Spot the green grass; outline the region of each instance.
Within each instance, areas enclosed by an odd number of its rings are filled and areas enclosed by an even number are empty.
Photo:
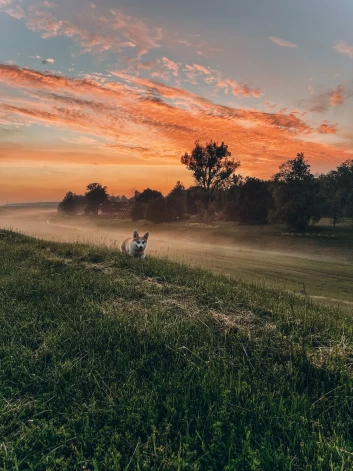
[[[209,228],[200,227],[186,223],[172,223],[153,225],[146,221],[133,222],[128,220],[115,220],[100,218],[68,218],[63,222],[68,226],[85,228],[85,237],[94,226],[98,232],[91,234],[93,240],[101,236],[103,242],[105,234],[114,237],[114,230],[121,234],[130,234],[135,226],[142,229],[148,228],[151,232],[151,238],[149,252],[158,256],[167,256],[177,261],[186,262],[191,265],[207,269],[215,273],[226,273],[238,279],[265,284],[300,294],[304,292],[321,304],[339,307],[353,313],[353,229],[350,223],[342,223],[334,229],[327,220],[322,220],[320,224],[310,227],[308,234],[287,234],[283,227],[270,225],[260,226],[242,226],[227,222],[217,222]],[[53,224],[62,222],[62,218],[53,216]],[[160,238],[163,244],[154,241]]]
[[[84,467],[94,470],[350,470],[353,466],[353,327],[351,315],[337,309],[324,308],[286,292],[234,280],[165,260],[151,258],[141,261],[128,258],[111,249],[89,245],[48,242],[7,231],[0,231],[0,470],[78,470]]]
[[[193,266],[205,268],[215,273],[227,274],[235,278],[250,282],[283,289],[299,294],[305,293],[323,305],[342,308],[353,314],[353,228],[350,221],[339,224],[335,229],[325,218],[318,224],[309,228],[308,235],[288,234],[283,227],[270,225],[260,226],[242,226],[234,223],[218,221],[208,227],[188,222],[159,224],[155,225],[145,221],[133,222],[127,219],[87,218],[83,217],[63,218],[53,211],[34,208],[19,208],[15,211],[0,206],[0,226],[18,231],[24,231],[29,235],[58,241],[91,242],[102,245],[117,246],[136,228],[141,231],[150,230],[149,253],[161,257],[168,255],[169,258]]]

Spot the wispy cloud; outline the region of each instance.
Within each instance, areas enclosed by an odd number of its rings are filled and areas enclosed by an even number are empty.
[[[0,7],[8,14],[18,19],[25,18],[27,28],[31,31],[41,33],[42,38],[47,39],[52,37],[63,36],[68,37],[78,44],[81,53],[103,54],[108,51],[118,53],[125,49],[135,48],[139,57],[145,54],[151,49],[160,47],[160,41],[162,37],[162,32],[160,28],[150,28],[140,19],[126,15],[120,10],[116,8],[105,15],[96,13],[92,2],[90,12],[82,12],[80,24],[75,21],[57,17],[46,9],[55,5],[50,2],[36,3],[28,6],[27,11],[20,5],[12,6],[13,0],[0,0]],[[83,23],[85,27],[79,25]]]
[[[267,99],[264,103],[265,107],[270,111],[272,111],[278,106],[277,104],[272,102],[268,100]]]
[[[346,91],[344,89],[342,85],[339,85],[337,88],[333,89],[333,90],[330,96],[330,102],[331,106],[337,106],[343,104],[348,95]]]
[[[263,93],[257,88],[252,88],[247,84],[241,84],[231,79],[224,79],[220,78],[217,84],[217,88],[223,89],[225,94],[231,93],[236,96],[251,97],[259,98]]]
[[[52,58],[44,58],[39,55],[35,55],[37,56],[28,56],[28,58],[32,59],[36,59],[41,60],[42,64],[53,63],[56,61]]]
[[[293,48],[297,48],[298,46],[297,44],[287,41],[276,36],[269,36],[268,39],[277,45],[282,47]]]
[[[166,69],[171,72],[171,73],[175,79],[177,85],[180,85],[179,70],[179,65],[175,62],[171,60],[166,57],[162,57],[161,61]]]
[[[319,129],[321,134],[336,134],[338,130],[338,123],[333,124],[329,124],[325,119],[324,122],[321,124],[320,125]]]
[[[130,154],[145,161],[158,159],[162,162],[178,162],[182,152],[191,147],[196,139],[205,140],[211,138],[227,142],[236,157],[241,157],[244,172],[256,171],[259,176],[269,175],[284,158],[295,155],[299,147],[304,149],[316,159],[330,158],[344,159],[344,149],[300,140],[315,130],[297,114],[284,111],[271,113],[219,105],[205,98],[182,89],[169,86],[140,77],[135,77],[113,71],[110,78],[103,84],[96,80],[76,79],[8,65],[0,64],[0,83],[23,93],[22,97],[16,98],[12,96],[2,98],[0,105],[0,114],[7,123],[19,122],[27,126],[37,123],[78,132],[81,137],[84,132],[99,140],[106,139],[107,150],[118,152],[119,159],[124,158],[123,148],[130,149]],[[263,166],[263,158],[267,158],[267,165]],[[71,143],[79,146],[80,140]],[[107,162],[102,158],[101,163]]]
[[[336,41],[333,47],[336,51],[353,59],[353,45],[349,45],[349,44],[343,41]]]
[[[209,70],[205,67],[199,64],[193,64],[193,68],[200,72],[201,72],[206,75],[210,75],[211,74],[210,70]]]
[[[307,99],[300,100],[299,103],[300,106],[306,106],[307,110],[313,112],[322,113],[328,110],[331,106],[336,107],[343,104],[347,99],[351,97],[353,93],[352,90],[348,90],[341,84],[325,92],[318,94],[313,94],[311,98]]]
[[[99,143],[97,139],[90,138],[86,136],[79,136],[75,138],[61,138],[62,141],[79,145],[91,145]]]
[[[21,5],[17,5],[12,8],[9,8],[4,10],[6,13],[14,18],[19,19],[19,20],[25,18],[25,12]],[[1,2],[0,5],[1,7]]]

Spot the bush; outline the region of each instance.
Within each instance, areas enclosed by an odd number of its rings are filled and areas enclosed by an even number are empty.
[[[163,196],[156,199],[151,200],[147,205],[145,213],[145,218],[150,221],[156,223],[166,222],[169,218],[168,217],[165,198]]]
[[[232,221],[238,221],[239,215],[239,208],[237,203],[233,201],[231,201],[227,203],[223,212],[225,219]]]
[[[159,198],[163,196],[161,192],[147,188],[141,193],[137,196],[136,201],[136,202],[141,203],[147,204],[150,201]]]
[[[136,202],[131,206],[130,211],[130,216],[133,221],[139,220],[144,218],[146,207],[146,205],[142,203]]]
[[[185,198],[183,197],[180,198],[172,195],[165,198],[166,206],[166,210],[170,219],[173,220],[182,220],[184,219],[185,211]]]

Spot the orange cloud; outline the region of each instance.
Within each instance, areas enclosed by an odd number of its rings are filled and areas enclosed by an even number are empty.
[[[330,104],[333,106],[337,106],[345,102],[345,92],[342,85],[339,85],[335,90],[334,88],[330,97]]]
[[[177,84],[180,85],[179,72],[179,67],[177,63],[171,60],[166,57],[162,57],[162,62],[165,68],[172,73],[173,77],[174,77]]]
[[[77,149],[70,157],[70,163],[91,161],[90,153],[95,155],[92,160],[100,165],[117,164],[143,165],[180,166],[180,154],[191,149],[196,138],[202,141],[213,139],[227,143],[235,158],[241,160],[243,173],[266,177],[272,174],[284,160],[293,156],[301,148],[310,160],[319,165],[325,162],[339,162],[349,157],[349,150],[314,142],[306,142],[304,138],[314,130],[295,112],[268,113],[255,110],[218,105],[205,98],[187,91],[139,77],[134,77],[117,72],[110,73],[114,78],[102,84],[98,80],[76,79],[22,68],[15,66],[0,64],[0,83],[23,93],[22,98],[4,97],[0,105],[0,118],[11,124],[30,126],[35,123],[84,134],[99,142],[91,142],[89,155],[85,141],[67,142],[61,144]],[[39,158],[34,152],[23,147],[16,158],[34,161]],[[13,159],[14,147],[3,152],[3,161]],[[67,158],[58,150],[53,158],[56,163]]]
[[[299,104],[306,107],[309,111],[322,113],[328,110],[330,106],[338,106],[342,104],[349,98],[352,96],[352,91],[348,90],[342,85],[338,85],[337,87],[323,93],[315,95],[313,94],[311,98],[302,100],[300,100]]]
[[[353,59],[353,46],[343,41],[336,41],[333,47],[336,51]]]
[[[206,75],[210,75],[211,73],[207,68],[201,65],[197,64],[193,64],[194,69],[203,73]]]
[[[19,19],[25,18],[25,14],[24,10],[21,5],[17,5],[13,8],[9,8],[3,11],[7,12],[6,13],[14,18]],[[1,7],[1,2],[0,5]]]
[[[0,9],[8,14],[18,19],[26,18],[26,27],[31,31],[39,32],[44,39],[60,36],[64,36],[70,38],[79,45],[81,53],[87,53],[100,54],[109,51],[118,53],[127,48],[136,48],[139,57],[146,54],[150,49],[160,47],[159,41],[162,37],[161,28],[150,30],[142,20],[125,15],[118,9],[111,10],[109,16],[98,15],[93,8],[81,15],[84,19],[85,29],[72,22],[65,19],[59,19],[36,3],[28,6],[26,13],[21,5],[11,6],[13,0],[0,0]],[[42,7],[48,8],[56,5],[45,1]],[[6,7],[11,5],[10,9]]]
[[[298,46],[297,44],[289,42],[285,40],[275,36],[269,36],[268,39],[277,45],[283,47],[293,48],[297,48]]]
[[[266,100],[264,103],[265,107],[270,111],[273,111],[278,105],[275,103],[270,102],[272,101]]]
[[[228,94],[230,89],[233,95],[237,96],[241,96],[248,97],[252,96],[256,98],[261,97],[262,93],[259,89],[251,88],[246,84],[239,84],[235,81],[230,79],[223,80],[222,78],[218,80],[217,87],[224,89],[225,94]]]
[[[321,124],[320,125],[319,129],[321,134],[336,134],[337,132],[338,123],[332,124],[328,124],[328,123],[325,119],[324,122]]]

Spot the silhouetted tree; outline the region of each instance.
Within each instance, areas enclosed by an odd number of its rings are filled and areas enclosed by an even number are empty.
[[[84,211],[85,208],[87,204],[87,199],[85,195],[79,195],[75,194],[74,199],[75,204],[75,208],[77,212]]]
[[[166,205],[166,209],[168,216],[169,220],[183,220],[185,215],[185,197],[183,198],[179,198],[175,196],[171,195],[173,196],[167,196],[165,199]]]
[[[223,211],[223,216],[225,216],[227,220],[234,221],[238,221],[239,219],[239,203],[238,203],[234,201],[228,201],[225,206],[224,210]]]
[[[240,196],[241,188],[245,181],[241,175],[237,174],[238,175],[233,175],[225,192],[225,203],[223,212],[227,219],[234,221],[239,221]]]
[[[75,197],[76,195],[72,192],[70,191],[66,193],[66,194],[62,201],[59,203],[58,208],[57,208],[60,213],[67,215],[72,215],[76,214],[75,201]]]
[[[161,192],[148,188],[143,191],[143,192],[138,194],[136,198],[136,202],[141,203],[147,203],[152,200],[155,199],[159,198],[162,196],[163,196]]]
[[[171,191],[166,198],[166,208],[168,216],[170,220],[180,220],[184,219],[186,208],[186,191],[184,187],[179,180]]]
[[[270,218],[272,222],[277,221],[284,221],[289,229],[300,232],[307,230],[310,222],[318,222],[320,219],[320,200],[318,194],[318,189],[316,181],[310,171],[310,166],[305,160],[304,153],[299,153],[295,159],[289,160],[280,166],[280,171],[274,175],[273,179],[276,184],[273,194],[275,208],[271,213]]]
[[[337,173],[337,177],[339,181],[341,186],[344,190],[347,196],[349,194],[353,187],[353,159],[351,160],[347,160],[338,166],[336,171]]]
[[[133,221],[135,221],[143,219],[145,215],[146,208],[146,204],[137,202],[135,202],[131,205],[130,210],[130,216]]]
[[[150,221],[156,223],[167,222],[168,218],[165,198],[162,196],[155,199],[150,200],[147,204],[145,214],[145,218]]]
[[[256,178],[247,177],[244,184],[240,186],[239,204],[238,215],[240,223],[247,224],[264,224],[266,223],[271,204],[271,195],[266,182]]]
[[[340,222],[342,221],[345,202],[345,197],[344,188],[341,187],[337,171],[332,171],[327,174],[320,175],[318,179],[318,183],[320,190],[320,194],[322,198],[321,205],[322,210],[322,214],[329,217],[334,227]]]
[[[273,176],[273,180],[276,182],[288,183],[292,181],[296,182],[303,181],[312,181],[314,178],[310,171],[310,166],[305,159],[304,153],[298,153],[295,159],[288,160],[279,167],[279,172]]]
[[[236,169],[241,164],[229,158],[231,155],[227,145],[222,142],[219,146],[216,142],[211,141],[202,147],[197,140],[191,154],[185,153],[181,158],[181,163],[185,165],[187,169],[191,171],[197,184],[203,191],[203,195],[202,202],[206,210],[206,218],[210,202],[211,202],[217,189],[222,187],[229,182]]]
[[[174,187],[168,195],[168,196],[172,196],[181,199],[184,197],[185,197],[186,190],[183,184],[179,181],[178,180],[176,184]]]
[[[84,213],[91,214],[98,214],[98,209],[102,203],[108,200],[107,187],[102,185],[98,183],[92,183],[87,186],[87,191],[85,195],[87,199],[87,206]]]
[[[345,209],[345,216],[350,219],[351,219],[351,221],[353,226],[353,189],[349,194],[346,200]]]
[[[186,190],[186,198],[185,202],[186,208],[186,213],[190,215],[196,215],[198,211],[198,209],[196,203],[197,195],[195,189],[198,189],[198,187],[191,187]]]

